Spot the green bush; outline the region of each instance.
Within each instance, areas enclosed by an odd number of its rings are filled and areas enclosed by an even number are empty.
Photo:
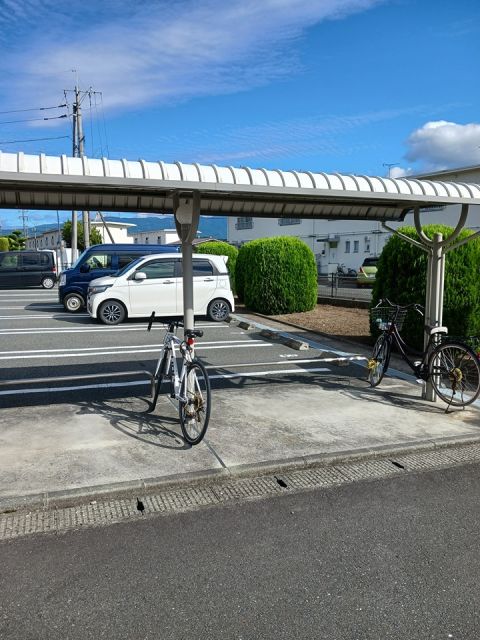
[[[253,310],[266,314],[278,314],[308,311],[314,308],[317,300],[317,273],[314,255],[307,245],[297,238],[291,237],[276,237],[254,240],[241,247],[237,264],[237,292],[241,289],[241,294],[246,305]],[[238,268],[240,262],[240,272]],[[240,274],[240,284],[238,278]]]
[[[480,334],[480,239],[477,238],[446,254],[443,324],[448,327],[450,335],[461,336]],[[423,251],[398,237],[393,235],[386,244],[381,255],[372,296],[372,307],[381,299],[385,297],[396,303],[404,305],[414,302],[424,305],[426,292],[427,254]],[[418,314],[411,313],[406,319],[401,334],[409,344],[418,348],[423,348],[423,321]],[[442,233],[444,238],[452,234],[453,228],[442,225],[429,225],[423,228],[427,236],[432,239],[434,233]],[[402,227],[400,231],[411,238],[418,239],[416,231],[413,227]],[[473,233],[464,229],[457,239],[462,239]]]
[[[10,245],[8,237],[0,237],[0,251],[9,251]]]
[[[226,242],[220,241],[210,241],[212,242],[203,243],[199,245],[195,245],[194,249],[196,253],[219,255],[224,255],[228,256],[227,268],[229,273],[232,290],[235,292],[235,270],[238,253],[238,249]]]
[[[241,246],[239,250],[236,262],[235,275],[236,294],[240,302],[244,302],[245,277],[248,268],[249,260],[248,258],[251,247],[252,241]]]

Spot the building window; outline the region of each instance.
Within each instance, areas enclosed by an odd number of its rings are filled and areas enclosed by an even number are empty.
[[[346,241],[345,244],[345,253],[350,253],[350,243],[351,245],[350,241]]]
[[[161,236],[157,236],[157,244],[162,244]]]
[[[134,239],[134,244],[137,244],[138,243],[138,239],[136,236]]]
[[[145,244],[148,244],[149,242],[149,237],[146,237],[145,240]]]
[[[278,223],[280,226],[293,225],[302,223],[300,218],[278,218]]]
[[[354,253],[358,253],[359,251],[359,241],[357,240],[354,241],[353,251]]]
[[[253,218],[251,217],[238,217],[235,226],[236,230],[251,229],[253,228]]]

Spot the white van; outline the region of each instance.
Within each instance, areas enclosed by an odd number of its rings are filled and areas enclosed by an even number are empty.
[[[160,255],[142,257],[130,263],[114,275],[92,280],[89,285],[87,299],[87,310],[91,317],[109,325],[116,325],[129,318],[149,317],[154,310],[157,316],[183,316],[183,298],[182,257],[177,253],[165,253]],[[211,320],[219,322],[225,320],[234,308],[234,301],[226,264],[229,257],[205,254],[198,254],[193,257],[194,293],[194,315],[205,315]]]

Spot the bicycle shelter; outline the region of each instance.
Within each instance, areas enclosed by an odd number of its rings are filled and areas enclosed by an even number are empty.
[[[0,152],[0,209],[19,209],[136,212],[157,214],[174,213],[177,231],[182,244],[184,324],[185,330],[194,328],[193,294],[192,241],[196,235],[200,215],[239,216],[246,214],[256,217],[367,220],[385,223],[389,221],[402,221],[413,209],[419,241],[412,241],[429,254],[427,281],[426,314],[428,324],[441,324],[443,305],[444,255],[466,241],[455,241],[467,220],[470,205],[480,205],[480,185],[404,178],[389,178],[334,174],[320,172],[221,167],[210,165],[101,159]],[[461,204],[462,212],[454,233],[445,241],[439,233],[431,241],[423,232],[420,221],[421,208]],[[427,392],[427,399],[434,400],[431,387]]]

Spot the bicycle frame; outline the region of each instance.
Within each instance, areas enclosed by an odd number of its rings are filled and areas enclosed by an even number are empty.
[[[403,339],[396,325],[396,318],[389,323],[388,329],[384,331],[390,341],[394,341],[402,357],[412,370],[417,378],[427,381],[429,377],[428,366],[430,355],[438,343],[438,335],[446,333],[445,327],[435,327],[429,329],[429,337],[426,348],[423,352],[418,351],[409,346]],[[407,349],[417,355],[422,360],[411,360],[407,353]]]
[[[169,328],[166,332],[154,375],[155,380],[160,373],[167,375],[171,372],[171,376],[173,384],[173,392],[172,397],[181,402],[186,403],[188,398],[180,395],[182,384],[186,374],[186,363],[192,360],[191,355],[185,341],[180,340]],[[177,363],[177,357],[182,357],[182,364],[180,372]],[[163,372],[159,372],[163,362],[164,369]]]

